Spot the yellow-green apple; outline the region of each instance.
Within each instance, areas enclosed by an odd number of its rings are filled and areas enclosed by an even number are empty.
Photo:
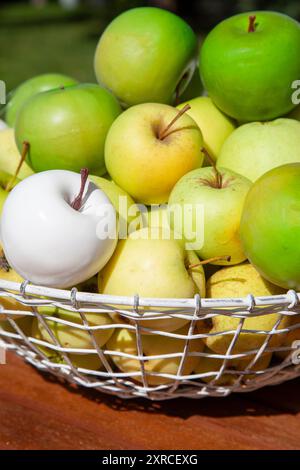
[[[196,53],[197,43],[196,37],[189,25],[179,17],[165,10],[148,7],[143,7],[129,10],[114,19],[108,26],[101,37],[96,50],[94,64],[96,76],[100,84],[104,85],[113,92],[116,97],[126,106],[147,102],[172,103],[178,87],[182,93],[187,86],[195,68],[194,57]],[[174,40],[177,44],[174,50]]]
[[[262,278],[257,270],[250,263],[246,263],[241,265],[226,267],[217,272],[208,280],[207,287],[207,293],[208,297],[217,298],[224,298],[245,297],[250,294],[257,296],[269,296],[283,294],[283,290]],[[290,323],[290,316],[283,315],[280,321],[281,314],[269,312],[265,315],[251,316],[245,320],[238,338],[235,344],[233,352],[236,353],[244,352],[260,348],[268,336],[262,332],[270,332],[275,326],[279,322],[277,329],[280,330],[286,328]],[[232,331],[236,330],[240,322],[239,318],[226,314],[218,315],[212,318],[213,326],[209,333],[212,334],[205,340],[208,347],[214,351],[221,354],[225,354],[228,349],[233,337]],[[285,336],[285,332],[271,335],[268,347],[278,347],[283,343]]]
[[[190,108],[186,113],[192,117],[199,127],[202,133],[205,147],[208,151],[213,159],[216,160],[219,155],[223,144],[227,137],[233,132],[236,127],[234,121],[217,108],[210,97],[198,97],[189,101]],[[188,103],[182,103],[177,107],[181,109]]]
[[[242,376],[242,383],[248,380],[254,379],[258,375],[245,372],[255,357],[254,355],[248,355],[244,358],[228,359],[225,369],[220,378],[215,381],[214,385],[220,386],[233,385],[241,374]],[[204,351],[208,356],[201,357],[194,371],[197,374],[203,374],[203,376],[199,379],[207,383],[208,383],[215,379],[223,364],[223,359],[214,357],[215,352],[206,347]],[[268,368],[272,358],[272,353],[265,353],[260,357],[250,369],[252,371],[263,371]],[[237,373],[228,373],[232,371]]]
[[[285,15],[270,11],[258,11],[239,14],[226,19],[216,26],[207,36],[200,52],[200,60],[199,65],[204,85],[212,99],[221,110],[230,116],[240,121],[262,121],[274,119],[287,113],[295,107],[292,101],[292,83],[300,78],[300,27],[297,21]]]
[[[168,105],[153,103],[146,103],[129,108],[118,117],[109,130],[105,146],[105,163],[108,171],[115,183],[125,190],[138,202],[146,204],[157,204],[167,202],[170,192],[177,181],[186,173],[193,169],[201,166],[203,162],[203,154],[201,150],[203,140],[201,132],[194,120],[185,114],[186,108],[179,111]]]
[[[0,170],[0,216],[2,213],[3,207],[7,197],[12,188],[18,184],[20,180],[16,177],[15,176],[5,172],[5,171]]]
[[[0,132],[0,171],[4,171],[13,175],[15,174],[21,160],[21,154],[19,151],[15,142],[15,138],[14,129],[9,128]],[[18,173],[18,178],[23,179],[33,174],[33,172],[29,165],[24,161]]]
[[[103,294],[127,296],[138,294],[142,297],[165,298],[192,298],[199,292],[201,296],[205,296],[205,280],[203,267],[199,264],[199,260],[193,251],[186,251],[183,242],[177,240],[171,231],[168,235],[162,227],[156,229],[144,228],[130,234],[126,240],[120,240],[114,254],[111,259],[99,274],[99,292]],[[187,323],[189,319],[172,317],[167,310],[161,309],[161,314],[168,318],[144,320],[140,324],[145,327],[170,331],[174,331]],[[140,314],[144,313],[141,307]]]
[[[272,169],[255,182],[247,196],[242,215],[240,231],[242,244],[247,256],[263,277],[275,284],[287,289],[300,290],[300,272],[299,268],[300,258],[300,187],[299,183],[300,175],[300,163],[293,163]]]
[[[107,196],[113,205],[118,215],[119,219],[119,224],[123,223],[126,227],[138,216],[136,215],[140,212],[138,207],[135,202],[128,193],[112,181],[110,181],[103,177],[99,177],[94,175],[90,175],[89,178],[93,183],[103,191],[104,191]]]
[[[40,93],[30,98],[23,106],[18,114],[15,129],[16,140],[19,150],[25,140],[30,144],[27,161],[33,170],[37,172],[54,169],[65,169],[79,172],[81,168],[88,168],[91,173],[99,175],[106,173],[104,162],[104,145],[107,133],[112,123],[121,111],[120,106],[112,94],[95,84],[81,84]]]
[[[182,355],[186,342],[185,338],[176,338],[161,336],[157,335],[141,335],[142,348],[145,359],[144,364],[146,375],[146,380],[149,385],[156,385],[165,384],[173,381],[174,379],[166,377],[159,377],[154,374],[160,374],[177,375]],[[125,328],[116,330],[106,345],[107,350],[112,351],[111,358],[115,364],[121,371],[129,374],[139,372],[139,374],[133,376],[132,379],[142,383],[141,362],[133,357],[124,357],[112,354],[115,352],[122,352],[129,355],[138,356],[136,332]],[[199,356],[188,355],[181,375],[190,375],[193,371],[199,361]],[[190,339],[189,352],[202,352],[204,348],[204,342],[200,339]],[[183,327],[175,332],[179,335],[187,335],[188,331],[188,327]],[[175,357],[151,358],[151,356],[168,355],[171,354],[179,354]]]
[[[13,319],[17,326],[22,331],[24,335],[29,336],[31,336],[32,326],[34,319],[34,315],[31,316],[27,315],[20,318],[19,314],[18,316],[14,315],[15,316],[10,316],[10,319]],[[17,329],[6,319],[7,320],[0,321],[0,330],[2,330],[6,332],[17,334],[19,334]],[[0,334],[0,340],[1,338],[1,332]],[[20,310],[19,307],[18,310]]]
[[[248,179],[231,171],[223,168],[218,171],[212,167],[204,167],[190,172],[181,178],[172,190],[169,200],[169,206],[171,226],[174,231],[180,234],[182,238],[191,243],[196,252],[202,259],[219,258],[211,263],[220,265],[236,264],[245,260],[246,256],[241,245],[239,234],[240,219],[245,198],[252,183]]]
[[[245,124],[236,129],[226,140],[222,148],[217,162],[217,166],[230,169],[246,177],[252,181],[255,181],[262,175],[273,168],[283,165],[287,163],[300,162],[300,122],[286,118],[268,122],[258,122]]]
[[[295,341],[300,341],[300,315],[296,315],[291,317],[291,324],[290,326],[292,327],[285,337],[283,342],[281,346],[285,348],[285,350],[277,351],[275,351],[275,355],[279,358],[284,359],[291,354],[290,353],[294,352],[295,350],[292,346]]]
[[[4,251],[10,265],[24,278],[36,284],[52,287],[71,287],[92,277],[106,264],[115,249],[117,241],[117,226],[115,209],[105,193],[89,180],[87,170],[82,170],[81,175],[72,172],[60,170],[52,170],[35,174],[18,183],[9,194],[4,205],[1,220],[1,239]]]
[[[0,249],[0,280],[3,280],[11,282],[22,283],[24,280],[16,271],[12,269],[7,260],[1,247]],[[0,300],[0,304],[4,309],[11,310],[29,311],[32,309],[24,305],[13,298],[4,296]],[[6,314],[0,314],[0,320],[6,320]],[[19,315],[14,317],[14,319],[19,319],[20,317]]]
[[[68,325],[64,325],[54,320],[45,320],[48,326],[62,347],[70,349],[96,349],[88,332]],[[98,354],[86,353],[83,354],[68,352],[67,355],[75,367],[93,370],[103,369],[103,365]],[[45,341],[51,345],[55,344],[45,326],[36,319],[34,319],[32,327],[32,337],[40,340]],[[79,314],[69,315],[65,316],[62,310],[58,311],[51,309],[40,313],[51,316],[55,316],[74,323],[82,324]],[[114,331],[113,327],[103,330],[93,330],[95,340],[99,347],[103,347],[105,342],[110,338]],[[34,344],[39,349],[54,362],[62,363],[66,362],[61,354],[50,347]],[[108,315],[100,315],[97,317],[95,316],[88,319],[90,326],[110,325],[111,321]],[[93,323],[92,319],[96,319],[96,323]]]
[[[29,98],[39,93],[61,87],[65,87],[77,84],[78,82],[72,78],[66,75],[53,73],[54,74],[42,74],[27,80],[20,85],[13,91],[7,104],[5,117],[6,121],[10,127],[14,127],[19,110]]]

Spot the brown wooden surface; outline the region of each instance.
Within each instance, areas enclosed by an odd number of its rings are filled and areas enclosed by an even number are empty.
[[[180,449],[300,449],[300,380],[291,381],[279,386],[269,387],[250,394],[237,395],[226,398],[195,400],[182,399],[157,403],[150,403],[143,400],[125,401],[83,389],[76,390],[58,383],[49,376],[40,373],[10,353],[7,366],[0,366],[0,449]]]

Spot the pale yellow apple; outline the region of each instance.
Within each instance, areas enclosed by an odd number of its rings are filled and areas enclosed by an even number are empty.
[[[233,132],[225,141],[217,161],[217,167],[227,168],[246,177],[253,182],[268,171],[276,167],[289,163],[300,162],[300,122],[294,119],[281,118],[274,121],[262,122],[254,122],[242,125]]]
[[[276,351],[275,354],[278,358],[285,359],[292,351],[292,345],[294,341],[300,341],[300,326],[297,328],[293,329],[287,333],[281,346],[284,347],[290,348],[289,350],[283,351]],[[296,316],[291,317],[291,323],[290,321],[291,326],[300,324],[300,315],[296,315]]]
[[[22,283],[24,280],[16,271],[11,268],[7,261],[3,252],[2,248],[0,246],[0,279],[11,282]],[[0,300],[0,304],[2,305],[4,309],[9,310],[31,311],[31,308],[24,305],[20,303],[16,300],[11,297],[7,297],[1,296]],[[6,320],[6,314],[0,314],[0,319]],[[18,316],[14,316],[14,319],[18,319],[22,317]]]
[[[94,349],[94,344],[88,331],[52,320],[45,320],[62,347],[76,349]],[[48,307],[39,307],[39,313],[45,316],[53,316],[72,323],[83,325],[83,322],[79,313],[67,311],[60,308],[47,306]],[[86,313],[85,315],[88,322],[89,326],[97,326],[112,325],[112,320],[108,314]],[[112,328],[93,330],[93,333],[95,340],[99,347],[102,347],[108,340],[114,332],[114,328]],[[53,344],[53,341],[45,326],[41,323],[39,323],[38,327],[43,338],[46,341]]]
[[[113,180],[133,197],[137,203],[149,204],[167,203],[170,192],[177,181],[185,174],[191,170],[200,167],[203,162],[203,154],[201,150],[203,146],[203,140],[201,132],[194,120],[184,113],[166,132],[167,127],[179,113],[177,109],[167,105],[154,103],[146,103],[129,108],[118,117],[112,125],[107,136],[105,148],[105,159],[106,167]]]
[[[192,99],[185,103],[181,103],[178,107],[179,110],[187,104],[191,105],[191,109],[187,111],[187,114],[191,116],[198,125],[202,133],[205,147],[213,159],[216,160],[221,150],[223,143],[236,127],[235,122],[216,107],[210,97],[203,96]]]
[[[170,220],[169,207],[167,204],[163,204],[159,205],[153,205],[148,207],[146,211],[141,211],[139,215],[135,218],[134,223],[136,227],[136,230],[140,228],[155,227],[159,227],[163,228],[167,230],[171,227],[169,222]]]
[[[208,356],[204,357],[201,357],[194,371],[197,374],[207,374],[207,375],[199,379],[207,383],[208,383],[216,378],[216,374],[212,374],[220,371],[224,361],[223,359]],[[226,366],[226,370],[241,372],[247,370],[255,355],[250,355],[246,357],[228,360]],[[266,353],[261,356],[251,368],[251,370],[256,371],[265,370],[269,365],[272,358],[272,353]],[[241,374],[230,374],[225,372],[214,384],[220,386],[233,385]],[[254,379],[257,375],[248,373],[250,374],[243,374],[242,383],[248,380]],[[205,348],[204,352],[211,355],[215,354],[211,349]]]
[[[144,356],[154,356],[166,354],[182,353],[186,343],[186,339],[173,338],[156,335],[142,335],[142,348]],[[168,383],[174,380],[170,378],[159,377],[149,374],[154,373],[159,373],[177,375],[181,359],[180,355],[179,357],[152,359],[150,358],[144,362],[145,370],[147,374],[147,381],[149,385],[156,385]],[[121,352],[135,356],[138,355],[137,343],[135,331],[125,329],[117,329],[106,345],[106,350]],[[122,372],[139,372],[141,369],[140,361],[134,358],[123,357],[111,354],[111,359]],[[199,356],[188,356],[186,360],[182,375],[190,375],[196,367],[199,360]],[[204,348],[204,342],[200,339],[192,339],[190,342],[189,352],[202,352]],[[184,327],[176,331],[176,334],[183,335],[187,335],[188,331],[188,327]],[[142,375],[134,376],[131,380],[142,382]]]
[[[66,353],[66,354],[74,366],[78,368],[88,369],[92,370],[96,370],[103,369],[104,367],[102,362],[97,354],[86,354]],[[46,341],[53,344],[49,334],[39,323],[37,319],[34,319],[32,324],[31,335],[35,339]],[[52,349],[45,346],[34,344],[35,347],[43,352],[52,362],[59,363],[65,363],[63,356],[58,352]],[[71,343],[74,347],[79,348],[76,337],[72,337]],[[56,329],[55,322],[47,321],[48,324],[54,332]]]
[[[205,278],[202,266],[189,269],[189,266],[198,264],[199,260],[193,251],[186,251],[183,243],[175,240],[171,231],[171,239],[163,239],[164,230],[159,228],[152,233],[151,229],[145,228],[131,234],[127,240],[120,240],[112,257],[104,268],[99,274],[99,292],[103,294],[126,296],[133,296],[138,293],[140,297],[167,298],[193,298],[198,292],[203,298],[205,294]],[[161,330],[174,331],[185,324],[190,320],[170,317],[165,319],[145,320],[140,322],[142,326]],[[168,313],[160,308],[162,316]],[[140,313],[143,314],[143,309],[139,309]]]
[[[89,179],[97,186],[105,192],[108,197],[115,208],[117,213],[121,219],[129,225],[136,217],[139,212],[138,208],[135,202],[128,193],[113,182],[103,177],[93,175],[89,175]]]
[[[207,282],[207,296],[214,298],[225,298],[244,297],[250,294],[257,296],[264,296],[277,295],[285,292],[280,288],[275,286],[262,278],[254,267],[248,263],[224,268],[214,274]],[[243,330],[258,330],[255,332],[241,332],[235,344],[233,351],[237,353],[244,352],[257,349],[263,344],[266,338],[266,334],[257,331],[271,331],[281,316],[277,313],[269,313],[265,315],[253,316],[246,319],[243,325]],[[212,318],[212,327],[210,334],[220,333],[238,329],[237,328],[241,319],[225,314],[216,316]],[[206,340],[207,346],[214,351],[221,354],[225,354],[233,338],[233,333],[216,336],[209,336]],[[269,342],[268,347],[279,347],[283,342],[286,334],[274,334]],[[277,329],[285,329],[290,323],[290,317],[284,315]]]
[[[10,128],[3,130],[0,134],[0,170],[4,171],[10,174],[14,175],[20,162],[21,156],[15,142],[14,129]],[[26,162],[24,162],[18,174],[18,179],[23,179],[33,174],[33,171]]]

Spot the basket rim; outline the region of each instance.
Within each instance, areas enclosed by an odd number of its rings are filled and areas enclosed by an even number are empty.
[[[135,306],[142,307],[188,308],[195,309],[195,307],[208,308],[244,308],[251,309],[255,307],[259,307],[275,305],[281,305],[289,308],[293,308],[300,303],[300,294],[293,290],[288,290],[286,294],[263,296],[254,296],[250,294],[244,297],[228,298],[201,298],[198,293],[192,298],[155,298],[141,297],[137,294],[133,296],[120,296],[82,292],[77,291],[75,287],[69,290],[53,288],[31,284],[28,280],[20,283],[0,279],[0,291],[12,291],[20,294],[23,298],[27,295],[50,297],[58,300],[73,301],[80,303],[103,304],[133,307]]]

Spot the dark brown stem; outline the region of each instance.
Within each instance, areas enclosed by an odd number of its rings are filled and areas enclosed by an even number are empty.
[[[215,173],[215,186],[217,189],[221,189],[222,188],[223,180],[222,175],[218,170],[216,166],[216,162],[213,159],[207,150],[203,147],[201,150],[202,152],[208,160],[213,168],[213,169]]]
[[[208,264],[218,261],[225,261],[230,262],[231,258],[231,256],[215,256],[217,257],[210,258],[206,260],[203,260],[198,263],[193,265],[189,265],[189,269],[197,268],[197,267]]]
[[[255,32],[256,28],[256,23],[255,25],[256,17],[254,14],[253,16],[249,16],[249,22],[248,29],[248,33]]]
[[[28,153],[30,146],[29,142],[25,141],[24,140],[23,144],[21,156],[19,163],[14,175],[13,176],[8,182],[5,188],[5,189],[8,193],[12,188],[14,184],[24,162]]]
[[[84,191],[88,177],[89,173],[89,170],[86,168],[83,169],[82,168],[80,172],[81,176],[81,183],[80,190],[78,194],[74,200],[71,204],[71,206],[74,210],[78,211],[81,208],[82,204],[82,199]]]
[[[0,256],[0,270],[2,270],[6,272],[9,272],[11,268],[9,264],[3,251],[2,252]]]
[[[168,132],[172,126],[176,123],[179,118],[190,109],[191,109],[191,106],[188,104],[186,104],[178,113],[174,118],[167,126],[166,128],[159,132],[158,136],[159,140],[162,140],[166,138],[169,134]]]

